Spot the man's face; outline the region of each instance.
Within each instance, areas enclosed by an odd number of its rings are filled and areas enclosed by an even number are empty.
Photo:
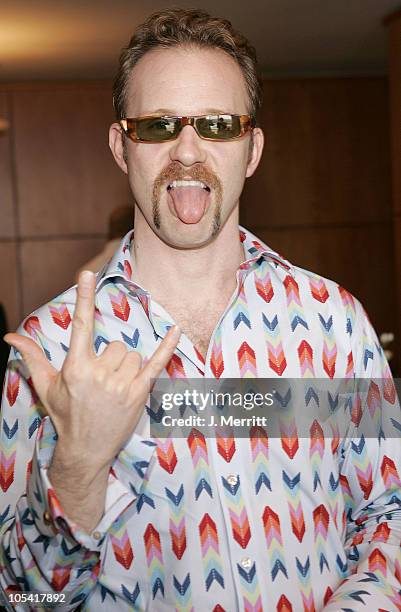
[[[231,215],[236,213],[245,178],[253,173],[259,161],[263,145],[263,134],[256,128],[252,138],[249,132],[240,139],[229,142],[214,142],[201,139],[192,126],[185,126],[175,141],[160,143],[135,143],[126,138],[124,157],[121,139],[125,137],[114,123],[111,129],[111,147],[117,162],[128,175],[130,186],[138,208],[154,232],[166,243],[176,248],[196,248],[210,242]],[[176,47],[171,49],[157,49],[147,53],[136,65],[130,77],[127,99],[126,117],[155,115],[187,116],[222,113],[239,115],[248,113],[248,96],[241,70],[233,59],[220,50]]]

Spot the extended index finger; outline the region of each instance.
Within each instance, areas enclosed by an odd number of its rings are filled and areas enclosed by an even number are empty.
[[[93,272],[84,269],[79,276],[77,290],[77,298],[76,305],[72,322],[72,332],[69,352],[69,356],[73,357],[93,355],[93,336],[95,309],[95,276]]]

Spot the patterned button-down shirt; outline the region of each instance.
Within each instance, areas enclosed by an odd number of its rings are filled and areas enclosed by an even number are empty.
[[[350,610],[401,610],[400,584],[401,570],[400,466],[401,445],[395,434],[401,430],[399,408],[383,351],[359,301],[335,283],[290,264],[243,229],[239,230],[246,258],[237,271],[237,287],[212,336],[205,360],[184,334],[163,375],[172,378],[265,378],[324,379],[361,377],[385,381],[375,387],[373,408],[394,425],[394,435],[344,440],[337,435],[270,437],[256,428],[246,437],[206,437],[194,431],[184,438],[152,438],[146,434],[146,410],[136,430],[114,461],[110,474],[104,515],[92,534],[85,533],[64,514],[46,474],[57,438],[50,420],[41,414],[41,406],[20,355],[12,349],[4,392],[1,431],[0,483],[1,487],[0,548],[1,585],[6,592],[24,591],[62,593],[64,601],[57,609],[99,611],[151,610],[158,612],[193,610],[198,612]],[[149,359],[172,323],[169,314],[133,281],[130,255],[131,233],[125,237],[114,257],[97,277],[94,349],[100,354],[111,340],[118,340]],[[50,362],[60,370],[69,345],[77,290],[75,286],[28,317],[19,330],[38,342]]]

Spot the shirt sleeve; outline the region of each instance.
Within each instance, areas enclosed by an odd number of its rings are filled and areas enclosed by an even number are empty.
[[[352,332],[353,338],[356,376],[360,377],[362,391],[354,394],[352,410],[353,432],[345,444],[340,476],[345,501],[345,517],[347,529],[346,546],[348,565],[347,576],[332,595],[324,608],[325,612],[344,610],[355,612],[370,610],[379,611],[401,611],[401,482],[399,477],[401,466],[401,412],[394,383],[382,349],[366,314],[360,304],[356,301],[356,315],[355,328]]]
[[[65,515],[49,480],[47,473],[56,443],[57,437],[50,418],[45,416],[28,374],[18,352],[12,349],[8,365],[2,402],[0,440],[0,586],[5,594],[13,592],[63,593],[66,602],[57,609],[74,610],[84,600],[95,585],[100,570],[107,532],[112,524],[139,495],[145,471],[155,446],[135,433],[116,459],[110,472],[106,497],[105,512],[99,523],[91,534],[84,532]]]

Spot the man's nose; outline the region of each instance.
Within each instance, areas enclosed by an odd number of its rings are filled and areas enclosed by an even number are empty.
[[[206,160],[206,152],[204,146],[204,142],[198,135],[193,127],[189,125],[184,126],[176,140],[172,144],[170,151],[170,156],[172,161],[178,161],[185,166],[191,166],[196,163],[204,163]]]

